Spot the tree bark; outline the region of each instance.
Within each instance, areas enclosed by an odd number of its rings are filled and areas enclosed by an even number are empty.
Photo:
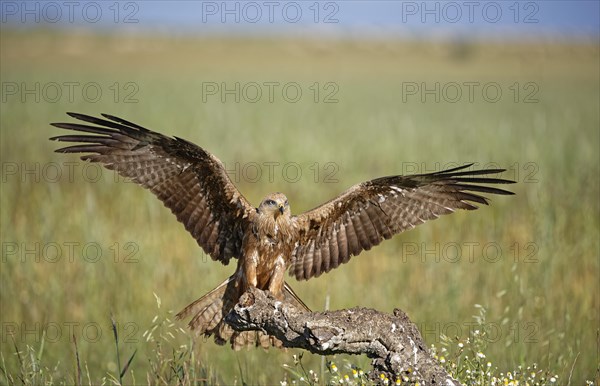
[[[293,305],[279,301],[269,294],[255,288],[250,288],[226,317],[226,321],[236,330],[262,330],[282,341],[284,347],[304,349],[319,355],[350,354],[358,355],[365,354],[372,359],[373,370],[369,375],[371,380],[380,381],[381,373],[393,383],[396,379],[418,381],[425,385],[461,385],[458,381],[451,377],[429,353],[416,326],[402,310],[395,309],[393,315],[366,308],[355,308],[337,311],[309,312],[297,309]]]

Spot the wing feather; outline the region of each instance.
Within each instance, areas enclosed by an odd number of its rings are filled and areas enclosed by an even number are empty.
[[[310,271],[308,272],[312,271],[314,255],[315,242],[311,242],[309,245],[309,249],[307,254],[307,258],[304,265],[305,270]]]
[[[336,198],[312,210],[294,217],[299,229],[299,240],[294,252],[290,273],[300,280],[306,280],[331,270],[348,261],[351,257],[380,243],[396,234],[412,228],[422,223],[453,212],[457,209],[472,210],[477,208],[477,204],[488,205],[488,199],[480,194],[512,195],[512,192],[487,185],[515,183],[509,180],[479,176],[501,173],[505,169],[471,170],[464,170],[473,165],[464,165],[455,168],[433,173],[408,176],[392,176],[380,178],[355,185]]]
[[[348,257],[352,256],[360,249],[352,220],[354,213],[348,211],[346,214],[345,226],[346,236],[349,248],[348,249]]]
[[[314,264],[315,271],[313,276],[318,277],[328,264],[331,257],[331,246],[330,239],[324,239],[322,247],[319,249],[320,253],[320,260],[319,264]]]
[[[319,274],[322,272],[327,272],[331,270],[334,265],[337,266],[334,262],[338,262],[339,251],[338,246],[339,244],[337,238],[337,231],[334,227],[331,237],[329,239],[325,238],[329,246],[329,258],[325,260],[325,258],[322,263],[321,270],[319,270]]]
[[[316,248],[314,251],[313,256],[313,263],[311,267],[311,274],[316,275],[319,271],[320,273],[320,268],[322,264],[322,255],[326,249],[328,252],[328,247],[324,245],[320,248]]]
[[[102,114],[103,118],[99,118],[77,113],[67,113],[71,117],[89,124],[73,123],[52,123],[54,127],[88,134],[84,135],[64,135],[50,138],[52,140],[77,144],[55,150],[61,153],[84,153],[81,157],[85,161],[97,162],[151,191],[174,213],[177,218],[192,235],[207,254],[227,265],[231,257],[240,257],[242,237],[254,213],[254,209],[232,183],[220,161],[200,147],[180,138],[165,136],[123,119],[107,114]]]
[[[339,225],[339,230],[337,234],[337,239],[338,253],[335,257],[330,263],[330,266],[327,268],[330,270],[338,266],[342,263],[344,258],[349,255],[348,250],[349,248],[345,230],[345,223],[340,221]],[[297,258],[296,255],[294,261]]]

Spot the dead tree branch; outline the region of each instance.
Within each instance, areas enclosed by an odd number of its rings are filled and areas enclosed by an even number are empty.
[[[427,385],[460,385],[460,383],[449,375],[429,353],[417,328],[403,311],[396,309],[392,315],[365,308],[355,308],[344,310],[320,312],[305,312],[288,303],[283,303],[265,292],[252,288],[241,297],[239,302],[226,317],[226,321],[236,330],[263,330],[281,340],[286,348],[301,348],[320,355],[347,354],[365,354],[372,359],[373,370],[370,374],[371,379],[378,381],[381,373],[385,374],[391,380],[404,377],[422,382]]]

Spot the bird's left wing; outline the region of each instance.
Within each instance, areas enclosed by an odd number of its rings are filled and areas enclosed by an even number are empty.
[[[106,114],[102,114],[105,119],[68,112],[69,116],[94,125],[75,123],[52,123],[54,127],[86,133],[88,135],[62,135],[50,139],[63,142],[74,142],[79,144],[55,150],[61,153],[89,153],[82,156],[82,160],[97,162],[144,187],[153,193],[171,210],[204,250],[214,260],[227,264],[230,258],[240,256],[242,238],[250,216],[254,214],[254,209],[233,184],[227,175],[222,163],[213,155],[196,145],[180,138],[172,138],[149,130],[120,118]]]
[[[403,231],[410,229],[428,220],[434,219],[441,215],[451,213],[456,209],[472,210],[478,208],[474,203],[487,204],[487,198],[473,192],[493,194],[513,194],[512,192],[485,185],[514,183],[504,179],[481,177],[482,175],[501,173],[504,169],[482,170],[463,170],[472,165],[465,165],[456,168],[434,173],[408,176],[393,176],[380,178],[355,185],[336,198],[316,208],[294,218],[299,229],[299,236],[289,273],[299,280],[307,280],[329,271],[348,261],[352,257]]]

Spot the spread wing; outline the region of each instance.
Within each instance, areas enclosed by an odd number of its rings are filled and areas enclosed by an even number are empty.
[[[55,150],[61,153],[87,153],[81,159],[100,163],[126,177],[154,193],[176,216],[207,254],[226,265],[230,258],[240,256],[242,238],[250,216],[254,215],[254,209],[236,188],[228,177],[222,164],[217,158],[203,149],[185,140],[176,137],[170,138],[114,116],[103,114],[104,119],[68,112],[69,116],[94,125],[75,123],[52,123],[56,127],[88,134],[66,135],[50,138],[57,141],[80,143],[76,145]]]
[[[488,204],[487,199],[478,193],[510,195],[514,193],[485,185],[515,183],[504,179],[480,177],[483,175],[501,173],[503,169],[465,171],[471,164],[455,168],[435,173],[407,176],[393,176],[380,178],[355,185],[336,198],[314,209],[295,217],[299,230],[299,237],[289,272],[299,280],[307,280],[329,271],[348,261],[352,257],[399,233],[442,215],[451,213],[456,209],[474,210],[478,208],[473,204]]]

